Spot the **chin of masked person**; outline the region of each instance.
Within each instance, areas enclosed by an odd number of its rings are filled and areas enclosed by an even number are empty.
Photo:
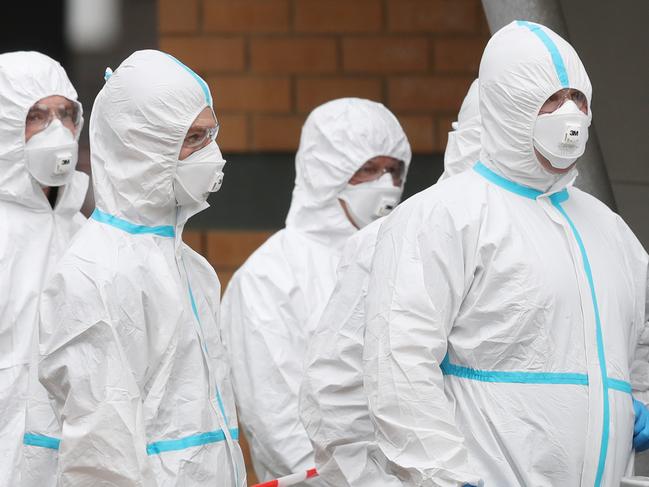
[[[38,52],[14,52],[0,55],[0,104],[2,112],[0,119],[0,425],[0,485],[28,487],[56,486],[57,452],[46,447],[48,438],[57,435],[60,428],[45,392],[38,382],[37,373],[38,352],[37,333],[38,298],[45,279],[85,220],[80,211],[88,185],[88,176],[65,166],[65,180],[53,181],[47,178],[53,140],[46,129],[34,135],[25,144],[29,109],[42,100],[57,97],[73,105],[78,105],[76,92],[59,63]],[[30,148],[35,139],[43,152],[38,161],[43,167],[30,166]],[[68,129],[63,129],[69,145],[67,155],[77,158],[75,138]],[[49,201],[41,185],[58,182],[57,197]],[[58,134],[59,120],[49,124]],[[45,175],[42,180],[37,173]]]
[[[561,174],[544,168],[535,152],[534,131],[541,107],[556,93],[567,88],[583,94],[591,111],[591,84],[575,50],[553,31],[537,24],[519,21],[509,24],[491,37],[480,63],[481,161],[473,169],[448,179],[402,203],[381,225],[368,291],[364,359],[364,384],[378,447],[390,471],[408,485],[458,486],[462,485],[545,486],[568,485],[617,487],[631,463],[634,418],[631,389],[648,389],[646,350],[636,349],[647,322],[647,254],[625,223],[602,203],[571,185],[578,171],[573,165]]]
[[[349,487],[402,486],[401,481],[387,471],[386,459],[377,453],[372,425],[363,388],[363,375],[362,358],[366,317],[365,308],[367,291],[377,237],[383,218],[364,227],[346,242],[336,274],[336,284],[309,343],[304,363],[304,375],[300,391],[300,416],[314,448],[316,467],[321,478],[330,485]],[[461,107],[455,133],[472,133],[468,136],[449,140],[445,155],[444,178],[461,173],[475,163],[479,156],[479,118],[477,128],[473,123],[478,112],[477,80],[471,86]]]
[[[104,483],[114,485],[203,486],[244,487],[245,470],[238,442],[237,421],[226,356],[219,335],[218,323],[220,284],[210,264],[181,241],[186,220],[208,206],[206,196],[213,188],[224,162],[213,139],[204,138],[205,147],[180,160],[188,130],[203,111],[212,114],[212,99],[206,84],[191,70],[172,57],[158,51],[136,51],[116,69],[96,98],[90,123],[91,160],[97,209],[53,274],[41,299],[40,380],[49,392],[64,429],[59,441],[59,485],[89,486]],[[184,182],[184,194],[178,192],[177,180]],[[196,175],[210,185],[195,184]]]
[[[336,269],[345,241],[358,230],[346,215],[339,198],[357,171],[369,160],[381,156],[396,159],[407,167],[411,156],[408,141],[396,118],[382,104],[360,99],[349,98],[331,101],[315,109],[304,123],[296,159],[296,182],[285,228],[274,235],[258,249],[234,275],[224,295],[222,315],[224,337],[233,365],[233,377],[242,426],[249,441],[255,470],[261,481],[313,467],[313,450],[298,414],[298,393],[302,377],[303,358],[318,316],[334,286]],[[375,208],[366,213],[359,209],[359,216],[370,218]],[[309,484],[324,485],[320,479],[312,479]]]

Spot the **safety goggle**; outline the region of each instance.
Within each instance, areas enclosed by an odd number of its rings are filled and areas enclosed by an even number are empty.
[[[63,125],[69,128],[78,128],[81,121],[81,109],[78,103],[70,100],[68,103],[62,104],[57,107],[52,107],[39,103],[34,104],[29,110],[26,119],[26,128],[34,132],[39,132],[46,129],[55,118],[59,119]]]
[[[580,91],[568,88],[569,89],[563,89],[555,93],[547,99],[541,108],[540,113],[552,113],[564,104],[568,100],[573,101],[581,111],[587,113],[588,111],[588,101],[585,95]]]
[[[353,180],[357,183],[361,183],[373,181],[378,179],[387,173],[391,174],[393,183],[396,186],[401,186],[403,182],[405,170],[405,165],[403,161],[399,161],[386,167],[372,160],[368,160],[354,175]]]
[[[201,148],[205,146],[216,139],[220,126],[219,122],[214,113],[211,109],[211,114],[215,125],[210,127],[192,125],[189,129],[183,141],[183,147],[193,149]]]

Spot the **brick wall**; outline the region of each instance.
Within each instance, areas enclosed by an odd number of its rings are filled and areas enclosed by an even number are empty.
[[[488,38],[488,29],[479,0],[159,0],[160,48],[176,56],[204,77],[210,85],[221,126],[219,142],[225,152],[292,151],[296,149],[302,124],[309,111],[325,101],[342,96],[359,96],[383,102],[398,115],[416,151],[422,153],[443,152],[446,142],[446,136],[469,84],[476,76],[481,52]]]

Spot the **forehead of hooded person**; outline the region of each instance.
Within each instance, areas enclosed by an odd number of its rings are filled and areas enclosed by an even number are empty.
[[[127,58],[108,79],[95,101],[90,123],[91,160],[97,207],[103,211],[125,217],[137,223],[155,225],[164,220],[167,224],[175,212],[173,180],[181,147],[186,134],[194,120],[203,109],[212,105],[212,98],[205,82],[186,66],[171,56],[157,50],[137,51]]]
[[[46,97],[57,95],[76,101],[77,94],[64,69],[58,62],[43,54],[31,51],[24,51],[0,54],[0,188],[4,191],[25,192],[32,184],[25,165],[23,153],[26,117],[31,105]]]
[[[403,162],[408,167],[411,157],[411,150],[407,137],[395,116],[382,104],[368,100],[355,98],[344,98],[328,102],[311,111],[303,127],[296,159],[296,188],[306,191],[314,201],[322,202],[334,200],[356,171],[371,158],[379,156],[390,156]]]
[[[557,34],[545,26],[525,21],[514,21],[501,29],[492,36],[484,51],[479,68],[480,92],[479,96],[483,130],[483,147],[494,152],[493,156],[504,161],[524,151],[532,153],[532,142],[534,125],[540,108],[551,95],[564,88],[577,89],[585,94],[590,105],[592,90],[590,81],[581,60],[572,46]]]

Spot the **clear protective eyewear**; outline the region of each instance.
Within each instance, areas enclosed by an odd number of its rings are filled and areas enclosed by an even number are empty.
[[[551,113],[559,108],[568,100],[573,101],[581,111],[587,114],[588,112],[588,101],[585,95],[580,91],[569,88],[558,91],[548,98],[539,111],[540,114]]]
[[[215,141],[219,131],[220,125],[214,113],[212,111],[213,118],[216,126],[209,127],[193,125],[188,131],[183,142],[183,147],[193,149],[202,148],[211,142]]]
[[[394,164],[385,165],[370,159],[354,174],[352,181],[356,184],[373,181],[378,179],[387,173],[391,174],[394,186],[401,186],[403,182],[405,170],[405,164],[401,161],[394,160]]]
[[[55,118],[59,119],[63,125],[71,129],[77,129],[81,121],[81,109],[79,103],[70,100],[68,103],[59,105],[58,107],[50,107],[41,103],[34,104],[29,110],[26,119],[26,129],[35,133],[46,129]]]

